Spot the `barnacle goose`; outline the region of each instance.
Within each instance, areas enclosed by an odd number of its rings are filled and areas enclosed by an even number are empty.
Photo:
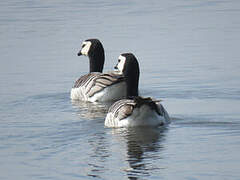
[[[120,99],[126,97],[126,84],[124,76],[118,71],[114,71],[107,73],[102,73],[103,68],[105,59],[104,50],[102,43],[97,39],[88,39],[83,42],[81,49],[78,54],[78,56],[84,55],[89,57],[90,65],[89,69],[91,69],[89,73],[82,76],[77,80],[71,90],[71,100],[80,100],[85,101],[94,102],[101,101],[99,102],[107,101],[111,101]]]
[[[110,127],[122,127],[145,126],[155,126],[167,124],[171,121],[167,112],[158,100],[154,100],[149,97],[145,98],[138,95],[139,71],[139,66],[138,62],[136,58],[133,54],[129,53],[125,53],[120,55],[118,62],[117,67],[123,74],[125,76],[127,85],[127,99],[122,99],[114,103],[109,109],[107,115],[105,119],[105,126]]]

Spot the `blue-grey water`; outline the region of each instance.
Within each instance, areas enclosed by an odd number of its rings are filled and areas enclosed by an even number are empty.
[[[184,179],[188,180],[207,179],[218,179],[235,180],[240,179],[240,53],[240,0],[197,0],[147,1],[139,0],[125,1],[119,0],[109,1],[69,0],[33,1],[1,0],[0,5],[0,180],[34,180],[47,179],[52,180],[107,179]],[[106,56],[104,71],[112,70],[121,52],[133,52],[139,60],[141,70],[140,83],[140,93],[144,96],[150,96],[160,99],[172,118],[172,123],[164,128],[145,128],[113,129],[104,127],[104,119],[109,104],[98,104],[71,102],[69,94],[74,81],[80,76],[88,72],[89,63],[87,57],[76,57],[83,40],[98,37],[104,45]]]

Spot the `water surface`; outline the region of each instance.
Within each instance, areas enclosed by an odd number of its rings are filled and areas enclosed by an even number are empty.
[[[168,2],[162,1],[99,1],[39,1],[13,1],[0,1],[0,120],[0,179],[8,180],[17,179],[114,179],[163,179],[239,179],[240,145],[240,72],[239,50],[240,42],[240,4],[237,0],[223,1],[197,1],[176,0]],[[98,37],[104,45],[106,56],[104,71],[111,70],[121,52],[133,52],[139,60],[141,70],[140,83],[140,93],[144,96],[150,96],[163,100],[163,104],[172,118],[172,122],[168,127],[146,128],[113,129],[104,127],[104,120],[109,104],[95,104],[70,101],[69,94],[73,83],[79,76],[88,72],[88,61],[86,57],[77,57],[77,53],[83,40]]]

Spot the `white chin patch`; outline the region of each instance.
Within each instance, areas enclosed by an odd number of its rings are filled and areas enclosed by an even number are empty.
[[[82,55],[84,55],[88,56],[88,52],[89,52],[91,46],[91,42],[90,41],[86,41],[82,43],[82,46],[85,45],[81,50]]]
[[[118,62],[117,67],[120,72],[124,72],[123,71],[126,59],[127,58],[121,55],[119,57],[120,62]]]

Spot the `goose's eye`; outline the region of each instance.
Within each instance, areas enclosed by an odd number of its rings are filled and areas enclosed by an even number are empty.
[[[84,48],[86,44],[84,44],[83,43],[82,48]]]
[[[118,59],[118,63],[119,62],[122,60]]]

